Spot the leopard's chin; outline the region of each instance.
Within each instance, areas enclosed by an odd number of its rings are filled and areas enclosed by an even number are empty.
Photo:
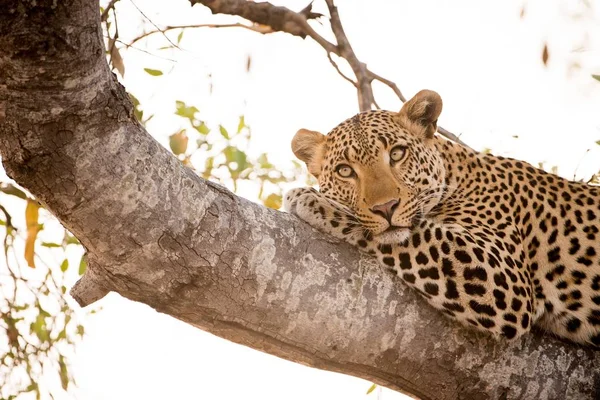
[[[410,236],[410,227],[391,227],[379,234],[374,236],[374,239],[378,242],[382,244],[402,244],[406,242]]]

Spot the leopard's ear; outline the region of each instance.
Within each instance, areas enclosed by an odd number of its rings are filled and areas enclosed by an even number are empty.
[[[423,90],[419,92],[411,99],[405,103],[399,113],[400,120],[407,120],[415,124],[419,127],[424,128],[425,137],[430,138],[434,135],[437,130],[437,122],[438,118],[441,113],[443,104],[440,95],[434,91],[428,90]]]
[[[318,177],[321,172],[326,147],[326,136],[318,132],[305,129],[300,129],[295,135],[292,141],[292,151],[301,161],[305,162],[310,173],[316,177]]]

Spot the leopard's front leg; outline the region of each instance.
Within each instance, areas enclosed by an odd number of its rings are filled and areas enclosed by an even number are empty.
[[[368,234],[360,225],[356,219],[351,213],[340,205],[328,199],[322,194],[314,189],[310,188],[296,188],[287,192],[284,199],[284,207],[288,212],[297,216],[306,222],[314,228],[320,231],[345,241],[367,252],[372,248],[373,244],[370,239]]]

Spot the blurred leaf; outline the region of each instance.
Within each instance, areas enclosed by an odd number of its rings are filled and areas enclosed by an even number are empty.
[[[278,194],[273,193],[268,196],[267,197],[263,202],[265,206],[273,209],[277,209],[281,208],[282,204],[282,196]]]
[[[595,142],[597,145],[600,145],[600,140],[599,140]]]
[[[163,75],[163,72],[161,70],[146,68],[144,68],[144,71],[149,74],[153,76],[159,76]]]
[[[35,391],[38,390],[38,384],[36,382],[32,382],[25,390],[25,392]]]
[[[231,172],[233,179],[237,179],[240,172],[247,168],[247,157],[246,153],[233,146],[227,146],[223,152],[226,158],[227,164],[234,162],[238,165]]]
[[[110,62],[113,68],[117,70],[122,77],[124,77],[125,69],[124,62],[117,46],[116,45],[116,38],[110,38],[109,41],[108,46],[110,53]]]
[[[70,381],[68,372],[66,364],[62,355],[60,355],[58,360],[59,366],[59,373],[63,390],[67,390],[69,382]]]
[[[84,254],[81,258],[79,265],[79,267],[78,272],[80,276],[84,274],[87,268],[87,266],[86,255]]]
[[[260,167],[264,169],[273,169],[274,167],[274,165],[269,162],[268,157],[266,153],[262,153],[258,158],[257,161]]]
[[[78,239],[74,236],[70,234],[67,231],[65,239],[65,243],[68,245],[74,244],[75,245],[80,245],[80,243]]]
[[[230,138],[230,137],[226,129],[221,125],[219,125],[219,129],[220,133],[225,139],[229,140]]]
[[[65,258],[61,264],[60,266],[60,270],[63,272],[67,271],[69,265],[68,261],[69,260]]]
[[[245,118],[243,115],[239,117],[239,121],[237,130],[237,134],[239,134],[244,128],[246,126],[245,122]]]
[[[25,216],[27,229],[27,238],[25,244],[24,257],[28,264],[31,268],[35,268],[34,256],[35,244],[36,238],[40,228],[38,221],[39,211],[39,206],[37,202],[32,200],[28,200],[25,212]]]
[[[83,336],[85,331],[83,325],[77,325],[77,333],[79,336]],[[94,311],[93,309],[92,311]]]
[[[595,80],[600,81],[600,75],[597,75],[593,74],[592,76]]]
[[[175,155],[185,154],[187,150],[188,144],[188,137],[185,130],[183,130],[174,134],[169,137],[169,144],[172,151]]]
[[[42,309],[40,312],[37,316],[35,321],[31,323],[30,328],[33,334],[34,332],[38,338],[42,342],[48,341],[48,332],[46,326],[45,317]]]
[[[143,119],[143,112],[140,107],[140,103],[138,99],[133,95],[130,93],[128,93],[131,100],[134,106],[134,115],[136,116],[137,120],[141,122]]]
[[[542,54],[542,61],[545,66],[547,66],[548,61],[549,57],[549,53],[547,43],[545,43],[544,46]]]
[[[184,30],[180,30],[182,31],[178,34],[177,39],[177,44],[179,45],[181,43],[182,37],[183,39]]]
[[[194,129],[196,129],[199,133],[203,135],[207,135],[210,131],[210,130],[206,124],[203,121],[196,125],[193,125]]]
[[[204,178],[207,179],[212,175],[212,171],[214,167],[214,157],[207,157],[206,161],[205,162],[205,169],[203,175]]]
[[[194,106],[187,106],[185,102],[178,100],[176,100],[176,110],[175,114],[188,119],[192,122],[192,124],[195,119],[195,114],[199,112],[199,110]]]
[[[15,196],[24,200],[27,200],[27,195],[21,190],[13,185],[9,183],[4,183],[0,184],[0,192],[2,192],[9,195]]]
[[[377,387],[377,385],[376,384],[372,384],[369,388],[366,393],[367,395],[373,392]]]
[[[62,247],[61,245],[56,243],[50,242],[42,242],[41,245],[48,248],[53,248]]]
[[[251,55],[249,55],[247,56],[246,65],[246,72],[249,73],[251,69],[252,63],[252,59]]]

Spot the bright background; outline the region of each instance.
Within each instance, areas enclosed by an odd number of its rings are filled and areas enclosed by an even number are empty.
[[[338,0],[338,6],[347,35],[358,57],[373,71],[397,83],[407,97],[424,88],[437,90],[445,100],[440,125],[457,134],[470,146],[521,159],[550,168],[556,166],[561,176],[586,180],[600,168],[600,112],[600,83],[591,78],[591,74],[600,74],[600,6],[589,8],[581,1],[538,0],[534,1],[433,1]],[[197,106],[208,123],[236,127],[239,115],[244,115],[253,132],[250,153],[268,152],[275,163],[287,164],[293,157],[289,144],[294,133],[302,127],[326,132],[358,111],[355,90],[334,71],[321,48],[309,39],[304,40],[281,33],[263,35],[241,29],[209,29],[186,30],[180,46],[183,50],[156,50],[169,43],[159,33],[136,45],[137,49],[122,50],[126,70],[123,84],[141,101],[146,113],[157,115],[148,125],[149,131],[166,146],[170,134],[176,132],[181,120],[173,115],[175,99]],[[404,396],[385,389],[366,395],[371,382],[300,366],[220,339],[112,293],[100,302],[102,310],[85,318],[86,335],[78,347],[73,366],[79,388],[73,392],[80,399],[345,399],[400,399]],[[122,0],[117,3],[119,37],[124,43],[153,27],[137,8],[161,28],[167,25],[236,22],[235,17],[214,16],[203,6],[190,7],[187,0],[139,1]],[[376,84],[376,99],[382,108],[396,110],[402,106],[389,89]],[[298,12],[307,2],[275,1]],[[166,74],[156,78],[144,72],[144,68],[160,69]],[[547,42],[549,50],[548,66],[542,64],[542,49]],[[321,0],[315,0],[314,11],[326,13]],[[333,41],[326,29],[313,23],[317,30]],[[248,56],[252,59],[250,71],[246,70]],[[175,41],[178,31],[168,34]]]

